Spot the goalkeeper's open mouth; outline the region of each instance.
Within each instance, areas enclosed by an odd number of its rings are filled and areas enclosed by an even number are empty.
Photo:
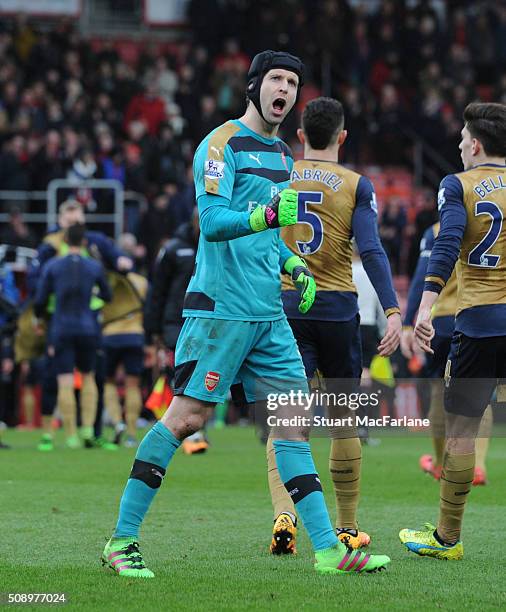
[[[272,107],[272,111],[274,115],[278,116],[282,116],[284,112],[287,102],[284,98],[276,98],[273,102]]]

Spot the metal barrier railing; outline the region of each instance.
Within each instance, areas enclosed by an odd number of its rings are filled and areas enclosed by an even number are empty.
[[[89,179],[76,183],[75,181],[67,179],[54,179],[48,184],[47,195],[47,223],[48,229],[55,226],[57,222],[58,210],[58,194],[59,190],[78,190],[82,189],[99,190],[111,190],[114,194],[114,210],[112,214],[106,213],[86,213],[86,221],[92,223],[110,223],[114,225],[114,235],[116,240],[123,231],[124,217],[124,191],[123,186],[119,181],[112,179]]]
[[[23,214],[23,219],[28,223],[40,223],[47,224],[47,191],[30,191],[8,190],[0,190],[0,202],[11,202],[9,203],[40,201],[44,202],[44,211],[35,213],[29,212]],[[5,223],[9,221],[9,213],[5,211],[5,207],[2,203],[0,207],[0,223]]]
[[[45,225],[47,230],[53,229],[57,221],[58,193],[59,189],[68,189],[72,191],[91,188],[97,185],[99,179],[92,181],[85,181],[79,183],[60,181],[53,185],[52,194],[47,191],[22,191],[0,190],[0,224],[9,222],[10,215],[7,211],[6,202],[16,206],[18,202],[23,213],[23,220],[29,225]],[[115,208],[112,213],[86,213],[86,218],[89,223],[114,223],[114,237],[119,236],[124,230],[124,214],[127,203],[136,205],[141,216],[148,209],[148,200],[144,194],[132,191],[124,191],[118,188],[119,183],[112,181],[113,186],[104,179],[99,182],[107,189],[115,189],[115,197],[116,201]],[[40,202],[40,211],[23,211],[28,203],[34,209],[33,202]],[[50,206],[49,211],[48,198],[52,198]]]

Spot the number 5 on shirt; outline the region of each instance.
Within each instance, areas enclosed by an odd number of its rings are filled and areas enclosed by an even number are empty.
[[[305,191],[298,192],[298,223],[308,224],[312,228],[313,236],[311,240],[307,242],[297,240],[296,242],[299,252],[303,255],[309,255],[318,251],[322,247],[324,233],[322,220],[318,214],[307,209],[308,205],[323,205],[323,193],[317,191],[313,192]]]

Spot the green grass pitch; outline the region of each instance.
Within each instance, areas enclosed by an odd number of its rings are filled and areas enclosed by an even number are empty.
[[[383,438],[381,446],[364,448],[362,496],[360,510],[361,527],[372,536],[371,551],[389,554],[393,560],[387,571],[375,575],[319,576],[314,572],[308,537],[301,531],[296,558],[272,558],[268,553],[272,517],[266,479],[264,450],[250,428],[229,428],[211,433],[212,447],[209,454],[189,457],[178,453],[141,531],[141,547],[149,567],[157,574],[153,581],[124,580],[100,566],[99,556],[115,522],[119,499],[134,456],[133,450],[122,449],[116,453],[97,450],[59,450],[45,455],[34,450],[39,433],[7,432],[5,439],[14,449],[0,453],[0,592],[67,592],[71,608],[86,610],[379,610],[486,610],[503,608],[506,597],[504,543],[506,438],[495,438],[491,442],[488,466],[490,485],[472,491],[464,525],[465,559],[460,562],[442,562],[409,554],[397,539],[400,528],[437,520],[438,484],[418,470],[418,455],[430,451],[430,439],[411,436]],[[314,454],[333,517],[335,508],[327,467],[328,440],[314,440]]]

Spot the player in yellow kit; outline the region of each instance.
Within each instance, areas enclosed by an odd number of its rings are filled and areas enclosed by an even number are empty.
[[[313,311],[305,317],[297,311],[297,295],[283,279],[283,297],[284,309],[297,341],[308,379],[312,379],[318,369],[326,380],[327,390],[352,391],[361,377],[362,362],[357,295],[352,279],[352,238],[355,238],[366,271],[378,295],[388,320],[387,331],[379,347],[380,355],[390,355],[398,346],[401,330],[400,312],[392,282],[390,267],[378,236],[376,199],[373,185],[369,179],[343,167],[338,162],[338,152],[347,135],[342,106],[336,99],[318,98],[308,103],[302,116],[302,128],[297,133],[304,146],[304,160],[296,162],[292,171],[290,187],[298,191],[298,223],[290,228],[283,228],[282,236],[287,246],[298,255],[304,257],[316,280],[317,290]],[[330,469],[338,507],[336,526],[337,536],[350,547],[356,548],[369,544],[369,535],[359,531],[356,514],[360,487],[361,446],[355,426],[331,430]],[[269,485],[274,508],[274,526],[270,552],[278,554],[295,552],[296,520],[294,506],[277,473],[272,443],[269,438],[267,448]],[[332,416],[345,417],[351,414],[347,408],[339,412],[336,407],[329,407]]]
[[[431,311],[456,264],[458,289],[455,329],[445,374],[446,445],[440,484],[440,512],[437,527],[427,523],[423,530],[403,529],[398,536],[408,549],[420,555],[456,560],[463,558],[463,545],[460,539],[464,509],[473,479],[475,462],[475,440],[482,416],[499,380],[506,377],[506,228],[503,222],[506,210],[506,104],[472,103],[465,108],[460,150],[465,172],[444,177],[438,194],[441,228],[430,257],[415,330],[417,341],[423,350],[430,353],[434,330],[431,319]]]
[[[122,434],[126,427],[127,437],[125,446],[133,448],[137,447],[136,435],[138,418],[142,408],[142,397],[140,383],[144,360],[143,307],[148,288],[147,278],[130,271],[127,275],[109,274],[109,280],[113,293],[113,301],[103,309],[103,342],[106,358],[105,402],[115,430],[114,444],[120,444]],[[125,400],[124,404],[126,426],[123,421],[116,380],[117,372],[122,365],[125,375]]]
[[[419,463],[422,470],[439,480],[441,475],[445,440],[445,421],[443,404],[444,374],[448,355],[454,330],[457,304],[457,278],[454,270],[433,309],[432,318],[435,335],[431,344],[434,353],[429,355],[425,369],[425,374],[430,380],[430,406],[429,415],[434,452],[434,456],[426,453],[420,457]],[[441,225],[437,222],[426,230],[420,244],[420,254],[416,269],[409,290],[401,340],[401,351],[408,360],[412,357],[416,349],[416,342],[413,327],[419,303],[421,299],[429,258]],[[476,464],[473,485],[486,485],[486,470],[485,463],[493,417],[491,405],[484,413],[476,445]]]

